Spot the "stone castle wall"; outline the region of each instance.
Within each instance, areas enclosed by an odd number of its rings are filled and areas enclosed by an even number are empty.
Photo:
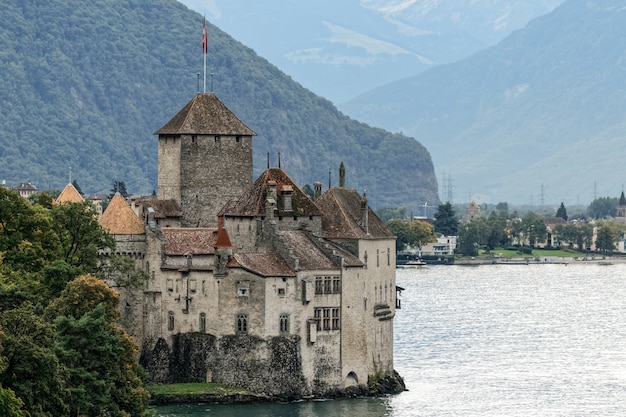
[[[181,140],[181,149],[180,182],[186,186],[181,189],[181,198],[180,203],[183,215],[181,226],[186,227],[217,227],[217,214],[230,200],[240,197],[252,184],[253,169],[252,160],[252,136],[228,136],[200,135],[196,136],[182,135]]]

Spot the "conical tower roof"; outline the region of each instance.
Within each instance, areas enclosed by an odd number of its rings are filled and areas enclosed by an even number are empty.
[[[84,199],[75,187],[69,182],[64,188],[57,198],[56,197],[55,203],[71,202],[72,203],[79,203],[84,201]]]
[[[200,93],[193,97],[182,110],[181,110],[167,123],[161,128],[154,133],[158,135],[180,135],[184,134],[195,135],[235,135],[252,136],[257,134],[248,127],[213,94],[209,93]]]
[[[119,193],[116,193],[108,205],[99,222],[101,226],[111,234],[116,235],[121,235],[144,234],[145,230],[142,222],[125,200]]]

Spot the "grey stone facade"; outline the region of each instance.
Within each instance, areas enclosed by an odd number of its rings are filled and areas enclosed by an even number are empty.
[[[151,277],[145,289],[121,295],[123,313],[128,330],[140,345],[140,360],[148,372],[152,383],[211,381],[243,387],[277,398],[292,399],[313,396],[332,396],[358,388],[363,392],[369,380],[396,380],[389,386],[403,387],[393,367],[393,321],[396,305],[394,238],[368,206],[366,197],[345,187],[345,173],[340,187],[331,189],[312,200],[279,168],[268,169],[252,183],[252,132],[212,95],[200,94],[159,131],[159,187],[157,200],[138,202],[135,209],[145,228],[141,243],[122,234],[115,234],[119,251],[131,251]]]

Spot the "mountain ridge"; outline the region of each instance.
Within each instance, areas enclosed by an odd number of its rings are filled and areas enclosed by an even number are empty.
[[[149,194],[156,188],[157,140],[152,134],[179,111],[198,91],[199,75],[202,71],[202,16],[173,0],[125,2],[97,0],[88,8],[76,0],[45,2],[11,0],[0,5],[0,57],[0,178],[14,185],[30,180],[41,189],[61,189],[67,182],[69,171],[85,192],[108,192],[114,180],[124,180],[129,192]],[[209,24],[208,85],[214,85],[214,93],[245,123],[258,133],[253,142],[255,175],[264,170],[269,153],[274,164],[280,151],[282,165],[300,185],[311,184],[315,181],[337,183],[337,172],[342,159],[346,165],[348,187],[366,191],[373,207],[416,206],[422,201],[438,201],[437,184],[431,159],[427,150],[412,138],[368,126],[344,115],[330,102],[305,89],[264,59],[213,25]]]
[[[624,136],[623,78],[626,74],[624,54],[626,35],[620,29],[626,22],[626,10],[617,2],[581,2],[569,0],[558,7],[551,13],[533,20],[526,28],[513,33],[497,45],[456,63],[431,69],[419,75],[376,89],[357,98],[341,109],[348,114],[374,125],[414,136],[428,147],[439,170],[452,176],[460,193],[482,202],[512,201],[523,202],[546,200],[577,202],[581,196],[590,201],[598,183],[607,195],[619,194],[619,180],[608,174],[618,172],[621,161],[619,155],[624,146],[608,147],[607,143],[618,144],[617,137]],[[608,151],[611,155],[602,158],[608,163],[599,166],[589,155],[599,156]]]

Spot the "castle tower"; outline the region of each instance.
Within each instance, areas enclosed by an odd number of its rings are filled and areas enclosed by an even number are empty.
[[[252,136],[257,135],[229,110],[214,94],[202,93],[197,95],[165,125],[154,133],[158,135],[158,200],[175,200],[182,209],[181,227],[217,227],[217,214],[228,201],[239,196],[252,185],[253,177],[252,148]]]

